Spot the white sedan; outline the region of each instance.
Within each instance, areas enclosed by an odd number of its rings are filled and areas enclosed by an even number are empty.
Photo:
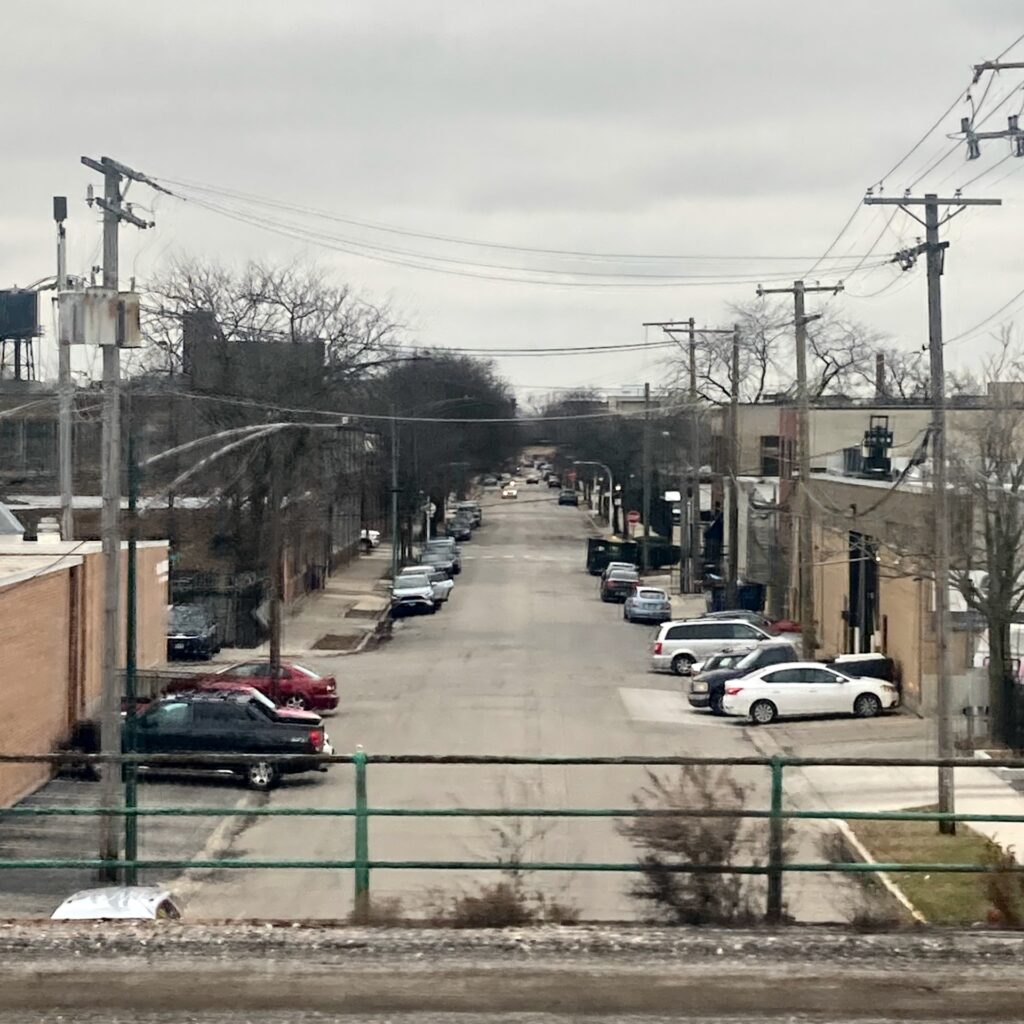
[[[502,490],[501,495],[502,499],[517,499],[518,491],[514,484],[509,484]]]
[[[768,667],[726,683],[723,705],[726,714],[748,717],[753,724],[767,724],[779,717],[792,717],[833,714],[849,714],[864,718],[874,717],[884,710],[894,708],[899,702],[899,692],[893,684],[873,678],[851,677],[815,662],[804,662]]]

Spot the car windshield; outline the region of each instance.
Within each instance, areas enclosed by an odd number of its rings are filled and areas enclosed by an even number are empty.
[[[196,629],[205,629],[207,622],[207,616],[202,608],[192,605],[172,606],[171,615],[171,626],[172,630]]]
[[[618,580],[622,581],[629,580],[634,580],[638,579],[638,574],[634,571],[622,569],[615,569],[610,572],[608,578],[611,580]]]
[[[655,601],[654,600],[664,601],[667,600],[667,595],[662,591],[654,589],[643,589],[638,591],[637,595],[638,599]]]
[[[754,649],[746,654],[737,662],[735,667],[742,669],[751,668],[755,665],[761,653],[759,649]]]
[[[451,560],[447,555],[442,552],[425,552],[421,558],[421,563],[426,565],[445,564]]]
[[[429,575],[422,573],[420,574],[412,574],[401,576],[396,580],[397,584],[405,588],[426,587],[430,585]]]

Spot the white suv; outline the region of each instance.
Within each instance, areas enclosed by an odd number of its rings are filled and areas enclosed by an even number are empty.
[[[749,622],[739,619],[695,619],[666,622],[661,625],[652,649],[651,666],[655,671],[671,671],[678,675],[690,675],[694,663],[723,650],[746,651],[776,638]]]

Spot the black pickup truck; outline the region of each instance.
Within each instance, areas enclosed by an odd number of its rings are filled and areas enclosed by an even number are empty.
[[[238,754],[255,755],[302,754],[311,756],[287,761],[251,760],[232,765],[230,761],[213,766],[187,762],[168,766],[168,770],[231,771],[243,778],[250,788],[269,791],[282,775],[322,769],[315,756],[325,752],[325,735],[322,722],[298,722],[281,717],[242,691],[197,691],[170,695],[150,703],[135,719],[135,751],[141,754]],[[99,751],[99,730],[96,722],[84,721],[77,726],[68,748],[76,752],[94,753]]]

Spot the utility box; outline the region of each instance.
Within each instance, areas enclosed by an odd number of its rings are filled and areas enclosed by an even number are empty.
[[[71,345],[86,344],[86,336],[85,318],[86,312],[85,293],[81,291],[64,291],[59,293],[58,300],[59,322],[59,344]]]
[[[87,344],[128,348],[139,348],[142,344],[140,313],[140,298],[138,294],[93,286],[86,289],[84,295],[84,335]]]
[[[11,290],[0,290],[0,339],[28,339],[39,336],[38,295],[35,291],[16,289]]]

